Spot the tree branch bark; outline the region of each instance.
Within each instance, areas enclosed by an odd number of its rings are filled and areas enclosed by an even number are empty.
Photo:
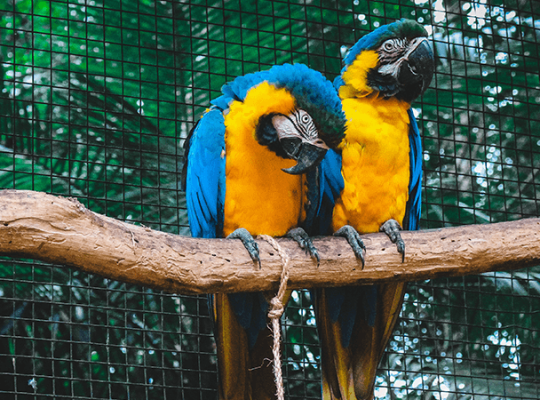
[[[206,293],[275,290],[278,286],[282,266],[279,256],[267,242],[258,239],[263,269],[253,263],[240,241],[223,239],[196,239],[169,234],[122,222],[90,211],[75,199],[67,199],[33,191],[2,190],[0,194],[0,255],[35,259],[69,266],[108,278],[177,293]],[[517,269],[540,264],[540,219],[533,218],[511,222],[483,225],[476,225],[401,233],[406,245],[406,258],[403,264],[394,244],[382,233],[364,235],[363,240],[367,248],[366,265],[363,271],[344,238],[332,237],[316,238],[313,243],[319,250],[321,261],[319,266],[290,239],[279,239],[280,246],[291,256],[289,288],[303,288],[375,283],[389,281],[410,281],[481,273],[491,271]]]

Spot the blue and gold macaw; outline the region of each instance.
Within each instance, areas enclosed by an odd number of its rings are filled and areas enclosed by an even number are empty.
[[[358,233],[385,232],[405,259],[405,245],[399,232],[402,227],[407,230],[419,230],[421,195],[422,161],[421,141],[417,124],[410,104],[425,91],[431,81],[434,69],[434,60],[425,29],[415,21],[401,20],[381,27],[360,39],[351,49],[345,59],[345,66],[334,84],[339,93],[347,119],[346,136],[336,153],[329,152],[319,167],[322,179],[327,181],[323,206],[320,213],[320,234],[332,233],[346,237],[359,258],[364,247]],[[322,348],[323,399],[372,399],[377,368],[401,308],[405,287],[404,283],[391,283],[374,286],[318,289],[313,291],[317,321]]]
[[[316,177],[312,171],[320,163],[328,149],[336,148],[344,137],[345,121],[340,100],[331,83],[319,73],[301,64],[291,65],[285,64],[268,70],[239,77],[222,88],[223,95],[212,102],[212,106],[195,126],[186,142],[187,167],[185,171],[186,196],[191,232],[194,237],[210,238],[225,237],[241,239],[255,263],[260,265],[257,246],[251,235],[264,234],[275,236],[289,235],[318,260],[318,255],[302,226],[315,217],[314,206],[321,198]],[[272,338],[268,326],[267,314],[268,304],[263,293],[213,294],[209,300],[217,344],[219,379],[219,395],[221,399],[275,399],[276,389],[269,360],[272,359]]]

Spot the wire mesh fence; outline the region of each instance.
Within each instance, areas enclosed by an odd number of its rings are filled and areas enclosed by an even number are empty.
[[[233,1],[7,0],[0,3],[0,187],[33,190],[74,197],[94,212],[167,232],[188,235],[185,200],[179,186],[183,141],[193,124],[226,82],[237,76],[287,62],[304,63],[332,79],[340,73],[342,56],[359,37],[382,24],[404,17],[417,20],[428,29],[438,65],[431,87],[414,106],[423,139],[424,157],[422,228],[505,221],[540,215],[540,51],[540,12],[536,3],[522,0],[499,2],[488,0],[466,1],[421,0],[353,1]],[[31,260],[1,258],[0,263],[0,391],[2,399],[53,398],[131,399],[216,398],[217,381],[215,347],[205,298],[162,293]],[[538,267],[512,272],[410,283],[401,315],[379,369],[375,398],[440,399],[540,399],[540,288]],[[294,293],[284,318],[285,346],[283,359],[288,398],[320,398],[319,344],[308,291]]]

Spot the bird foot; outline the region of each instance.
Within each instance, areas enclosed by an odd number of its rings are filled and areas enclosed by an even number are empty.
[[[365,265],[365,261],[364,252],[366,251],[366,247],[360,237],[360,235],[356,229],[349,225],[345,225],[334,233],[334,236],[340,236],[346,238],[354,253],[357,259],[360,259],[362,263],[362,268],[363,270]]]
[[[317,269],[320,263],[320,259],[318,253],[318,251],[313,244],[312,239],[308,235],[303,228],[298,227],[292,229],[287,232],[286,236],[292,239],[297,242],[302,249],[313,258],[316,260],[317,264]]]
[[[401,237],[400,232],[402,229],[401,225],[394,219],[389,219],[380,227],[379,231],[384,232],[397,247],[398,252],[402,255],[402,263],[404,262],[405,256],[405,244]]]
[[[258,246],[253,237],[245,228],[238,228],[226,237],[229,239],[240,239],[248,252],[253,261],[259,265],[259,269],[261,269],[261,263],[259,255],[259,251]]]

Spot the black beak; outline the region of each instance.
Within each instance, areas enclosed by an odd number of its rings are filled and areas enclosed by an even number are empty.
[[[293,159],[297,159],[297,154],[298,156],[302,143],[302,142],[301,138],[297,137],[288,137],[280,140],[279,143],[285,152],[288,157]]]
[[[304,173],[319,164],[325,156],[327,149],[321,148],[305,142],[301,142],[296,148],[296,152],[293,154],[288,153],[293,159],[297,160],[297,164],[292,167],[282,170],[285,172],[294,175],[298,175]],[[287,148],[283,145],[284,149]]]
[[[415,98],[418,96],[422,95],[429,85],[432,79],[434,71],[434,58],[432,50],[427,41],[423,41],[409,56],[407,60],[401,66],[398,77],[399,82],[410,92],[411,97]]]

